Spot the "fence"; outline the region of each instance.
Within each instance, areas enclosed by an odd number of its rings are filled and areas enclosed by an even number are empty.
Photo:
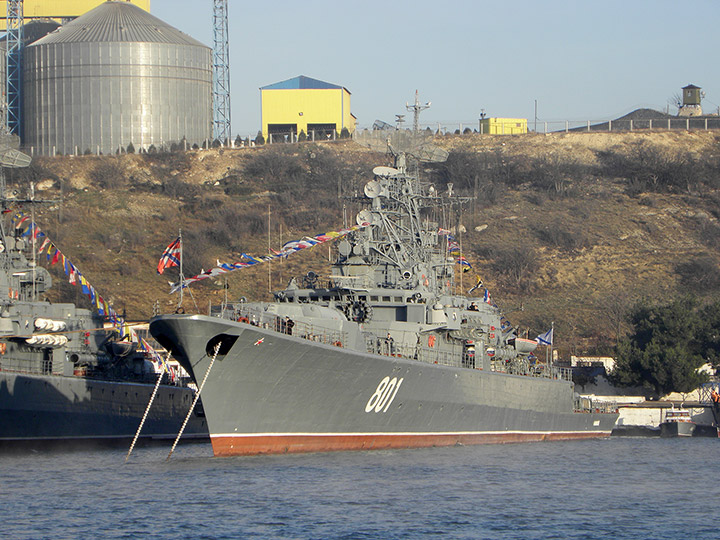
[[[593,132],[621,132],[645,130],[668,131],[666,130],[706,131],[720,129],[720,116],[703,116],[700,117],[644,118],[609,120],[592,120],[528,121],[528,131],[539,133],[576,132],[580,131]],[[433,134],[484,134],[484,125],[479,121],[456,123],[432,123],[420,125],[420,130]],[[372,130],[371,127],[358,127],[356,131]],[[499,123],[498,128],[503,130],[503,125]]]
[[[528,121],[528,133],[611,132],[658,131],[682,130],[687,131],[703,131],[720,130],[720,116],[705,116],[701,117],[644,118],[598,121],[587,120],[577,121]],[[311,131],[303,141],[294,132],[270,134],[267,141],[257,144],[251,136],[243,138],[236,145],[237,137],[224,144],[207,140],[200,145],[191,145],[184,141],[173,143],[160,143],[146,148],[140,147],[131,152],[141,153],[170,152],[223,147],[229,148],[252,147],[262,144],[282,144],[304,142],[327,142],[342,139],[336,132],[319,132]],[[472,134],[489,135],[484,132],[484,125],[480,122],[472,122],[420,124],[420,131],[430,135],[465,135]],[[75,156],[103,154],[96,144],[92,149],[76,146],[70,154]],[[21,148],[31,156],[44,154],[31,146]],[[362,131],[372,131],[372,127],[359,127],[349,137],[355,139],[357,134]],[[115,149],[114,154],[129,154],[127,147],[119,146]],[[58,155],[55,146],[48,150],[50,156]],[[500,124],[501,135],[509,135],[502,132],[504,126]],[[399,131],[411,131],[401,127]]]
[[[528,122],[528,132],[533,133],[606,132],[663,131],[677,130],[690,131],[707,131],[720,129],[720,117],[712,116],[703,117],[642,118],[601,121],[584,120],[580,121],[540,121]],[[454,134],[461,135],[496,135],[485,133],[485,126],[481,121],[464,123],[437,123],[420,125],[420,132],[429,136]],[[270,144],[303,142],[298,140],[297,134],[292,133],[271,135],[265,143]],[[308,136],[306,141],[334,141],[338,139],[338,135],[334,132],[330,134],[324,133],[322,137]],[[361,132],[373,132],[373,127],[359,127],[351,135],[351,139],[356,139]],[[504,133],[505,125],[500,123],[497,128],[501,131],[497,135],[510,135]],[[398,131],[412,131],[401,127]],[[256,145],[251,141],[251,146]]]

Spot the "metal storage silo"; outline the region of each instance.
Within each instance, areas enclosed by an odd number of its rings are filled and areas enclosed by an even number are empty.
[[[212,78],[211,49],[132,4],[127,2],[108,1],[27,47],[23,58],[23,96],[24,144],[38,154],[98,152],[112,153],[133,143],[135,150],[166,147],[185,139],[189,145],[200,144],[211,137],[212,119]]]

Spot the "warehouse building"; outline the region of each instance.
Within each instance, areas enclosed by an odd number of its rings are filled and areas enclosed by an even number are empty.
[[[355,131],[356,119],[351,113],[350,104],[350,92],[344,87],[303,76],[300,76],[260,88],[261,94],[262,134],[266,139],[282,137],[295,140],[301,132],[311,139],[334,137],[345,129],[351,134]]]
[[[510,135],[519,134],[524,134],[528,132],[527,123],[527,119],[521,118],[482,118],[479,122],[479,131],[484,134],[501,135],[506,134]]]
[[[51,20],[61,24],[69,21],[80,16],[101,4],[105,0],[23,0],[23,16],[25,24],[34,21],[47,21]],[[150,10],[150,0],[126,0],[149,12]],[[7,14],[7,0],[0,0],[0,14]],[[7,19],[0,19],[0,30],[5,30],[7,26]]]

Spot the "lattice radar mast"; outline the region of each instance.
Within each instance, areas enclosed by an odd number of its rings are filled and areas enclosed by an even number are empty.
[[[21,137],[21,83],[22,79],[21,68],[21,53],[23,26],[23,0],[8,0],[6,3],[7,7],[6,20],[6,76],[4,94],[2,105],[4,116],[4,124],[8,131]]]
[[[229,60],[228,21],[228,0],[213,0],[213,21],[214,37],[213,60],[213,138],[224,144],[229,144],[231,134]]]

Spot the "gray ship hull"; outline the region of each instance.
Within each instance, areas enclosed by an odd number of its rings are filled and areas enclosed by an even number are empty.
[[[290,336],[248,324],[207,316],[165,315],[151,320],[150,331],[200,384],[213,357],[213,345],[220,335],[224,343],[201,392],[215,455],[246,455],[250,454],[419,447],[597,437],[609,436],[618,414],[574,413],[572,382],[425,363],[406,358],[365,353]]]
[[[11,446],[25,443],[86,441],[91,440],[110,442],[128,441],[134,437],[155,385],[117,381],[97,380],[89,378],[48,375],[24,374],[0,371],[0,446]],[[141,434],[141,440],[175,439],[193,399],[193,392],[187,388],[161,385],[149,412]],[[183,440],[208,438],[204,416],[193,414],[184,433]]]

